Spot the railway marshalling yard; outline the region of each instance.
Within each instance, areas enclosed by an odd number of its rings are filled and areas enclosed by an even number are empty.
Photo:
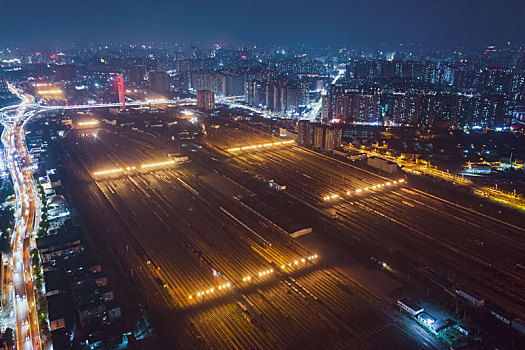
[[[492,273],[492,268],[509,275],[521,273],[510,267],[510,263],[475,249],[469,241],[473,224],[496,250],[508,259],[518,258],[518,247],[511,243],[520,230],[454,206],[409,187],[402,178],[389,180],[296,146],[292,143],[269,145],[280,141],[249,132],[208,130],[207,148],[189,142],[182,147],[192,162],[176,164],[169,163],[166,152],[154,139],[148,144],[101,127],[94,138],[84,131],[71,131],[65,140],[63,161],[71,183],[77,189],[74,201],[93,232],[91,241],[107,246],[140,303],[150,312],[161,339],[170,348],[272,348],[378,348],[407,348],[440,347],[436,339],[407,325],[402,316],[333,263],[311,245],[304,246],[287,237],[288,230],[312,226],[316,237],[337,247],[386,248],[395,256],[405,245],[411,253],[403,252],[407,265],[416,265],[421,253],[433,247],[433,266],[443,271],[451,271],[457,263],[475,267],[470,273],[458,272],[456,277],[488,294],[499,295],[491,281],[508,277]],[[464,236],[456,237],[441,230],[443,222],[465,232]],[[268,187],[268,180],[287,186],[286,191],[276,191]],[[495,229],[507,239],[497,241],[490,238]],[[456,250],[455,259],[440,259],[452,250]],[[260,144],[269,146],[236,150],[231,149]],[[521,308],[518,298],[509,304]],[[480,278],[490,278],[486,285],[480,284]]]

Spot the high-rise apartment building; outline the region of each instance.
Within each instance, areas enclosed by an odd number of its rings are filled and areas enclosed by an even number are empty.
[[[298,145],[305,147],[312,147],[312,130],[310,122],[307,120],[300,120],[297,125],[297,139],[296,141]]]
[[[325,130],[324,150],[328,152],[332,151],[336,148],[340,148],[342,141],[342,129],[337,127],[330,127]]]
[[[55,79],[58,81],[63,81],[65,80],[70,81],[74,79],[76,75],[76,67],[73,65],[56,65],[55,68]]]
[[[163,94],[169,92],[169,77],[167,73],[165,72],[150,72],[149,74],[150,86],[153,91]]]
[[[325,136],[326,126],[325,126],[321,124],[314,124],[313,129],[313,148],[316,149],[322,149],[324,148],[325,140]]]
[[[140,84],[144,83],[144,79],[146,74],[146,67],[143,65],[133,65],[130,69],[130,78],[131,82],[138,84]]]
[[[215,95],[213,91],[207,90],[197,90],[197,108],[204,110],[211,110],[215,108]]]

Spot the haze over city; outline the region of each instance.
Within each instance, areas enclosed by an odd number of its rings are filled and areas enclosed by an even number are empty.
[[[238,1],[0,1],[0,349],[525,349],[525,48],[524,3],[519,1],[276,1],[256,2]]]
[[[257,4],[242,0],[216,1],[110,1],[11,1],[1,0],[0,5],[3,11],[0,15],[0,44],[18,43],[35,47],[52,46],[64,47],[73,44],[114,41],[135,43],[160,41],[191,42],[197,41],[208,45],[217,42],[289,45],[297,44],[316,45],[371,45],[409,43],[423,44],[428,47],[464,47],[473,48],[488,44],[502,44],[508,41],[517,42],[525,38],[525,30],[522,21],[525,5],[522,1],[453,1],[381,0],[367,1],[361,0],[353,1],[334,0],[323,3],[319,1],[301,0],[282,1],[272,0]]]

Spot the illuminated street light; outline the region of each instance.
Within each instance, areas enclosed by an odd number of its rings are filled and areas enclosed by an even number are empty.
[[[124,170],[121,168],[117,168],[119,169],[113,169],[102,171],[95,172],[94,175],[101,175],[117,173],[121,172]]]
[[[99,121],[95,120],[93,121],[79,122],[78,125],[81,126],[85,126],[98,125],[99,123]]]
[[[235,148],[231,148],[226,151],[230,152],[234,152],[242,150],[247,150],[268,147],[281,145],[290,144],[296,141],[292,140],[289,140],[287,141],[283,141],[270,143],[254,145],[244,146]]]
[[[175,160],[168,160],[170,161],[161,162],[157,163],[143,164],[142,163],[141,168],[146,168],[155,167],[167,165],[174,164],[175,162]]]
[[[39,94],[43,94],[41,95],[48,94],[59,94],[63,92],[62,90],[58,89],[54,90],[42,90],[36,92]]]

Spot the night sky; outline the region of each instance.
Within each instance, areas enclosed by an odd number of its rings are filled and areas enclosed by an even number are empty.
[[[464,46],[473,48],[492,43],[500,44],[508,42],[522,43],[525,36],[525,0],[519,0],[356,0],[261,0],[257,1],[249,0],[185,0],[69,0],[65,1],[47,0],[0,0],[0,45],[21,43],[32,47],[57,46],[67,46],[74,42],[81,45],[90,42],[114,41],[142,43],[146,41],[199,42],[203,45],[219,42],[269,44],[283,44],[304,43],[314,45],[336,44],[363,45],[393,44],[412,42],[421,43],[429,47],[447,47]]]

